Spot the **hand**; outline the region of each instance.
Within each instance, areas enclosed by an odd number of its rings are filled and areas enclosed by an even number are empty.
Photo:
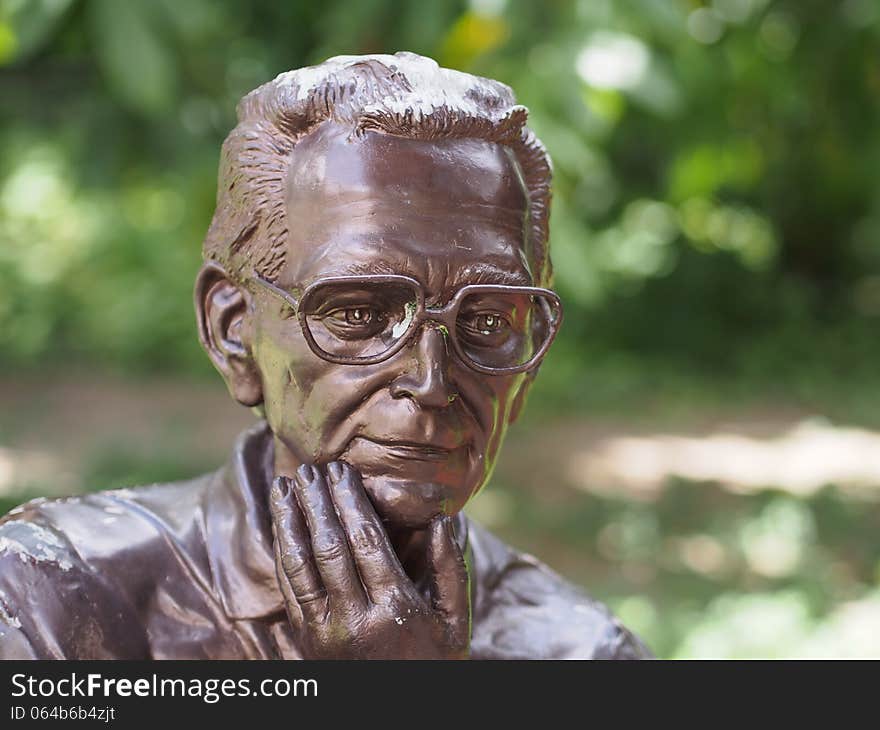
[[[435,519],[429,527],[427,558],[430,600],[423,598],[403,569],[386,532],[355,470],[341,461],[328,464],[326,480],[317,467],[302,465],[293,479],[278,476],[272,485],[271,500],[276,570],[289,618],[297,634],[303,658],[439,658],[454,659],[467,657],[470,627],[468,573],[448,516]]]

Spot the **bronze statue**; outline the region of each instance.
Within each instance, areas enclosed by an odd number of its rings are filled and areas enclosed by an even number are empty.
[[[549,159],[506,85],[439,67],[427,57],[404,54],[338,58],[284,74],[247,95],[238,106],[238,124],[223,144],[216,211],[204,244],[205,264],[196,278],[195,303],[201,343],[238,403],[257,409],[265,421],[239,438],[230,463],[218,472],[191,481],[31,502],[8,513],[0,527],[0,656],[68,658],[632,658],[649,656],[643,645],[601,606],[530,556],[518,553],[467,519],[460,510],[488,480],[509,423],[514,421],[562,319],[561,302],[548,287]]]

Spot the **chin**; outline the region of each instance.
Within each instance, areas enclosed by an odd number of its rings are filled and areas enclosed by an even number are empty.
[[[445,484],[403,479],[399,477],[375,476],[363,476],[364,487],[381,519],[388,525],[399,528],[416,529],[425,529],[437,516],[457,514],[462,508],[473,490],[464,495],[459,488],[454,489]]]

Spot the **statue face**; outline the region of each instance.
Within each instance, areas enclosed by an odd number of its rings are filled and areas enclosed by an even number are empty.
[[[361,472],[364,484],[383,520],[407,528],[425,526],[437,513],[457,513],[488,478],[507,426],[522,402],[527,375],[490,375],[470,369],[455,355],[442,328],[426,322],[412,342],[384,362],[367,365],[335,364],[319,358],[309,347],[296,318],[277,296],[255,286],[247,326],[251,355],[259,373],[266,416],[275,436],[275,472],[292,475],[299,464],[344,460]],[[354,275],[401,274],[420,282],[429,308],[446,304],[464,284],[533,284],[524,249],[527,195],[512,155],[501,145],[475,140],[420,141],[369,132],[360,138],[329,121],[299,143],[292,154],[287,201],[289,240],[286,263],[274,284],[296,297],[309,285],[323,278]],[[344,322],[371,315],[355,306],[338,314]]]

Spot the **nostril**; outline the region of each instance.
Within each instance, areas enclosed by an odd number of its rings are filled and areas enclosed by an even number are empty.
[[[407,358],[406,369],[391,383],[390,390],[392,397],[397,398],[408,397],[421,405],[428,407],[441,408],[449,406],[458,396],[450,387],[446,370],[448,366],[448,356],[445,338],[442,333],[434,333],[437,327],[426,328],[417,335],[417,340],[410,349],[411,356]]]
[[[390,386],[391,396],[397,399],[405,397],[413,397],[415,389],[410,378],[408,376],[402,375],[395,379]]]

